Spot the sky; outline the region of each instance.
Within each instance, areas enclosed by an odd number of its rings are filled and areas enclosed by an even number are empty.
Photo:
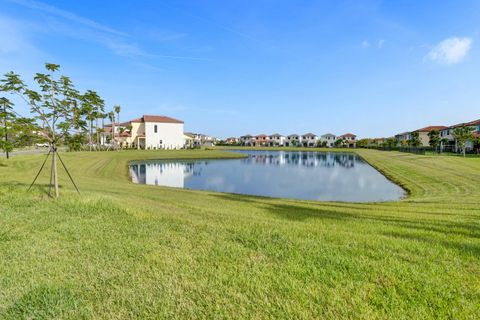
[[[116,104],[122,105],[121,121],[147,114],[171,116],[185,121],[185,131],[204,133],[224,138],[246,134],[275,133],[287,134],[312,132],[319,135],[329,132],[336,134],[351,132],[361,137],[384,137],[430,125],[450,125],[480,118],[480,0],[424,1],[335,0],[329,1],[302,0],[210,1],[204,0],[118,1],[63,1],[0,0],[0,74],[14,71],[30,81],[36,72],[42,72],[45,62],[60,64],[62,73],[69,76],[80,90],[95,89],[104,99],[109,110]],[[29,110],[19,102],[17,109],[26,114]]]

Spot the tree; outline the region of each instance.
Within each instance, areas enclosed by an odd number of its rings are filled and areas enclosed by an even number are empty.
[[[114,146],[115,144],[115,137],[114,139],[115,133],[115,115],[113,111],[112,111],[110,112],[109,113],[109,118],[112,124],[111,129],[111,142]]]
[[[457,144],[457,148],[459,148],[462,152],[464,157],[466,156],[466,152],[465,147],[467,141],[472,140],[473,140],[474,136],[473,135],[473,128],[472,128],[468,126],[460,126],[462,127],[458,127],[453,130],[453,136],[455,137]]]
[[[117,113],[117,122],[120,129],[120,118],[121,106],[119,105],[115,105],[114,108],[115,113]]]
[[[421,143],[419,135],[419,132],[417,131],[410,133],[410,140],[408,142],[410,146],[414,147],[418,147],[422,144]]]
[[[429,141],[429,145],[436,151],[438,151],[438,147],[440,142],[440,134],[438,130],[432,130],[428,133]]]
[[[10,124],[9,122],[15,119],[16,115],[13,111],[13,103],[3,96],[0,100],[0,117],[2,121],[1,132],[2,139],[0,143],[0,148],[5,152],[7,160],[9,158],[9,154],[13,149],[13,145],[9,139],[8,133]]]
[[[387,140],[382,144],[387,147],[392,148],[396,147],[397,144],[397,140],[394,138],[387,138]]]
[[[96,135],[97,147],[98,145],[98,119],[100,114],[104,108],[104,102],[96,92],[88,89],[82,97],[82,108],[84,111],[89,122],[89,139],[90,151],[92,150],[93,140],[93,122],[96,121]]]
[[[49,155],[52,154],[52,162],[50,180],[50,186],[54,185],[55,197],[59,197],[57,158],[61,161],[62,165],[66,168],[62,160],[57,153],[57,144],[69,131],[75,123],[74,109],[80,99],[80,95],[69,78],[63,75],[55,78],[55,72],[59,71],[60,66],[56,64],[45,63],[46,73],[38,73],[34,76],[34,80],[40,90],[37,91],[30,89],[20,77],[19,75],[12,72],[7,73],[1,81],[2,85],[1,90],[16,94],[26,102],[30,107],[31,113],[34,114],[34,118],[42,124],[42,130],[39,132],[48,140],[50,147]],[[43,168],[48,157],[34,180],[33,184]],[[73,180],[67,170],[69,177]]]
[[[357,141],[356,146],[359,148],[365,148],[371,144],[371,140],[367,138],[363,138],[365,139],[361,139]]]
[[[337,139],[334,143],[334,146],[337,147],[343,147],[345,143],[345,140],[342,138]]]

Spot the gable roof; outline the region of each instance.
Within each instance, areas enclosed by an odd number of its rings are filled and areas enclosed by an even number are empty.
[[[318,136],[312,133],[307,133],[301,136],[303,137],[308,136],[313,136],[315,137]]]
[[[166,123],[184,123],[183,121],[179,120],[169,117],[165,116],[149,115],[144,115],[140,118],[138,118],[130,121],[130,122],[141,123],[149,122]]]
[[[326,137],[331,136],[336,137],[336,135],[329,133],[327,133],[321,136],[322,137]]]
[[[355,137],[357,136],[351,133],[347,133],[340,136],[341,137],[343,138],[344,137]]]
[[[445,126],[429,126],[416,130],[418,132],[429,132],[433,130],[435,130],[439,131],[448,128]]]

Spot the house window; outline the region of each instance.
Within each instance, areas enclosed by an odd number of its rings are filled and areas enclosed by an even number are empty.
[[[158,129],[158,126],[156,125],[154,125],[154,133],[157,133]]]
[[[161,139],[160,141],[160,145],[162,145],[163,141]]]

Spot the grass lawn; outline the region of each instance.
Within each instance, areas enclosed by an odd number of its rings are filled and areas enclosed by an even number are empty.
[[[0,319],[89,318],[101,319],[152,318],[240,318],[277,319],[346,318],[437,319],[441,318],[480,319],[480,159],[442,156],[421,156],[404,153],[358,150],[359,154],[389,177],[408,189],[411,196],[399,202],[363,204],[285,200],[175,189],[133,184],[128,179],[127,164],[129,160],[155,158],[217,158],[231,155],[219,150],[199,151],[138,151],[62,153],[63,158],[83,193],[79,197],[61,170],[61,198],[55,201],[46,199],[47,168],[33,192],[25,191],[43,160],[41,155],[18,156],[0,162]]]

